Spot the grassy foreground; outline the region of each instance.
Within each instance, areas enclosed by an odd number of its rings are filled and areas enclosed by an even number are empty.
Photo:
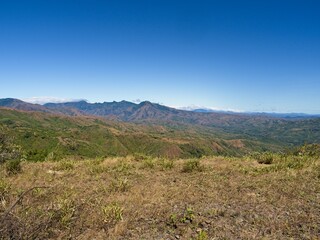
[[[8,175],[3,165],[0,170],[0,238],[5,239],[203,239],[319,239],[320,233],[320,160],[316,157],[274,157],[269,161],[265,162],[250,158],[204,158],[200,160],[172,160],[140,157],[115,158],[83,160],[70,159],[57,162],[23,162],[21,173]]]

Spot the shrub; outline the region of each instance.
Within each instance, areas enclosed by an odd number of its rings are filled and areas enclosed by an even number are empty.
[[[131,169],[134,167],[133,165],[128,163],[128,162],[124,160],[121,160],[119,161],[110,169],[114,172],[124,174],[129,174]]]
[[[70,170],[74,169],[74,165],[73,162],[69,161],[62,161],[60,162],[59,162],[57,166],[54,167],[54,170],[59,171]]]
[[[274,158],[272,153],[270,153],[266,152],[266,153],[257,154],[256,157],[258,163],[261,164],[272,164],[274,159],[272,158]]]
[[[302,156],[315,157],[319,157],[320,155],[320,144],[306,144],[296,151],[296,155]]]
[[[112,203],[103,207],[102,206],[102,210],[104,221],[105,222],[117,222],[122,220],[123,218],[123,208],[120,207],[118,203]]]
[[[152,169],[155,167],[155,160],[151,158],[147,158],[143,160],[142,163],[142,167],[143,169],[147,168]]]
[[[62,226],[67,227],[71,224],[73,218],[76,210],[75,202],[68,197],[65,196],[59,199],[58,198],[58,202],[56,206],[57,208],[54,213],[57,218]]]
[[[38,162],[42,162],[46,160],[49,157],[48,161],[49,160],[55,160],[54,154],[52,152],[50,156],[47,150],[41,150],[35,149],[27,152],[26,157],[28,160]]]
[[[171,160],[165,159],[161,159],[159,162],[159,164],[161,168],[161,170],[168,170],[173,168],[174,166],[174,162]]]
[[[133,156],[134,161],[139,161],[146,160],[148,157],[144,154],[138,153],[134,153]]]
[[[11,160],[7,161],[5,167],[7,174],[11,175],[16,174],[20,172],[21,172],[21,163],[20,159],[14,159],[16,160]]]
[[[9,184],[0,179],[0,201],[1,201],[9,194],[10,186]]]
[[[202,171],[203,169],[203,168],[200,163],[200,160],[196,159],[191,159],[193,160],[187,160],[184,164],[182,170],[182,172],[188,173],[189,172],[198,171]]]
[[[111,191],[118,192],[124,192],[128,191],[128,190],[130,187],[129,182],[127,178],[122,178],[118,179],[114,181],[113,180],[110,187],[111,189]]]
[[[19,161],[22,157],[22,153],[21,148],[13,143],[11,138],[9,136],[4,133],[0,133],[0,164],[5,162],[9,160],[14,160],[19,159]],[[1,129],[0,129],[1,131],[3,130]]]
[[[208,239],[208,235],[207,234],[204,230],[200,230],[198,234],[196,239],[199,240],[207,240]]]
[[[107,166],[99,165],[90,165],[88,169],[90,174],[92,175],[101,174],[109,171],[109,168]]]

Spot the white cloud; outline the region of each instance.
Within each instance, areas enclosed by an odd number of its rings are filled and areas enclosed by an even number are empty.
[[[136,99],[131,101],[134,103],[138,103],[137,104],[142,102],[141,99]]]
[[[224,111],[224,112],[228,111],[232,112],[236,112],[240,113],[245,111],[237,109],[232,109],[228,108],[226,109],[214,107],[207,107],[194,105],[190,105],[188,106],[183,107],[179,106],[170,106],[170,107],[182,110],[191,111],[193,111],[197,109],[202,109],[210,111]]]
[[[43,96],[45,97],[34,97],[22,99],[23,101],[35,104],[42,104],[40,105],[47,103],[58,103],[73,102],[84,101],[88,101],[84,99],[80,99],[64,98],[51,97],[47,97]]]

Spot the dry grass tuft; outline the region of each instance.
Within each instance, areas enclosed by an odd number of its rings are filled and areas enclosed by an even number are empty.
[[[54,162],[22,163],[23,171],[15,175],[7,175],[5,165],[0,165],[0,239],[196,239],[200,240],[213,239],[318,239],[320,230],[320,173],[320,160],[316,157],[292,156],[287,157],[272,155],[272,164],[259,164],[255,157],[239,158],[229,158],[217,157],[198,160],[172,160],[156,158],[152,159],[141,156],[117,158]],[[31,189],[36,186],[49,186],[49,188]]]

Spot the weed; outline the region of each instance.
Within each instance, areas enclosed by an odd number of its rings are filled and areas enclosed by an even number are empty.
[[[89,160],[89,163],[92,165],[99,165],[104,162],[104,158],[96,158],[92,160]]]
[[[112,170],[118,173],[127,174],[128,174],[133,167],[132,165],[127,162],[123,160],[120,160],[116,165],[112,167]]]
[[[303,159],[294,158],[290,158],[284,163],[284,167],[290,169],[301,169],[304,165],[303,161],[301,160]]]
[[[145,169],[153,169],[155,166],[155,160],[152,158],[147,158],[143,160],[142,163],[142,168]]]
[[[188,161],[184,162],[183,166],[182,171],[183,172],[187,173],[195,171],[202,171],[203,169],[203,168],[200,163],[200,160],[198,159],[192,159],[190,160],[186,160]]]
[[[193,221],[195,216],[194,217],[194,212],[192,208],[191,207],[187,207],[183,216],[180,220],[180,222],[184,223],[188,222],[192,222]]]
[[[102,210],[104,222],[117,222],[122,220],[123,218],[123,208],[118,205],[120,204],[116,203],[112,203],[107,205],[103,207],[102,206]]]
[[[272,164],[274,159],[274,157],[272,153],[267,152],[265,153],[261,153],[256,155],[257,162],[260,164]]]
[[[320,179],[320,165],[316,165],[318,166],[315,166],[313,172],[314,172],[314,176],[318,179]]]
[[[133,154],[133,159],[136,161],[142,161],[147,159],[148,157],[144,154],[137,153]]]
[[[59,171],[66,171],[73,170],[74,168],[74,163],[70,161],[62,161],[60,162],[59,162],[57,166],[54,167],[54,170]]]
[[[108,167],[100,165],[92,164],[90,164],[89,168],[89,172],[91,175],[100,174],[108,171],[109,169]]]
[[[175,227],[176,227],[176,226],[179,221],[178,222],[178,218],[177,214],[173,213],[175,214],[171,214],[169,218],[169,225],[171,225]]]
[[[161,159],[159,162],[159,164],[161,168],[161,170],[164,170],[162,171],[172,169],[174,166],[174,162],[171,160],[165,159]]]
[[[0,201],[3,201],[9,193],[10,187],[10,185],[6,182],[2,180],[0,180]]]
[[[204,230],[200,230],[198,233],[197,237],[195,238],[198,240],[207,240],[208,239],[208,235],[207,234]]]
[[[187,207],[183,212],[181,215],[181,213],[179,214],[175,213],[171,214],[169,218],[168,225],[169,225],[175,228],[177,227],[178,223],[192,223],[194,221],[195,217],[193,209],[191,207]]]
[[[62,226],[67,227],[69,226],[73,218],[75,211],[75,205],[73,201],[69,198],[65,197],[58,200],[57,208],[55,212],[55,214],[58,218]]]
[[[128,191],[129,187],[130,187],[129,182],[127,178],[122,178],[118,179],[114,181],[113,180],[110,187],[111,189],[111,191],[116,192],[123,192]]]
[[[16,174],[20,172],[21,172],[21,163],[20,159],[16,159],[14,160],[8,160],[6,163],[5,168],[8,175],[11,175]]]

